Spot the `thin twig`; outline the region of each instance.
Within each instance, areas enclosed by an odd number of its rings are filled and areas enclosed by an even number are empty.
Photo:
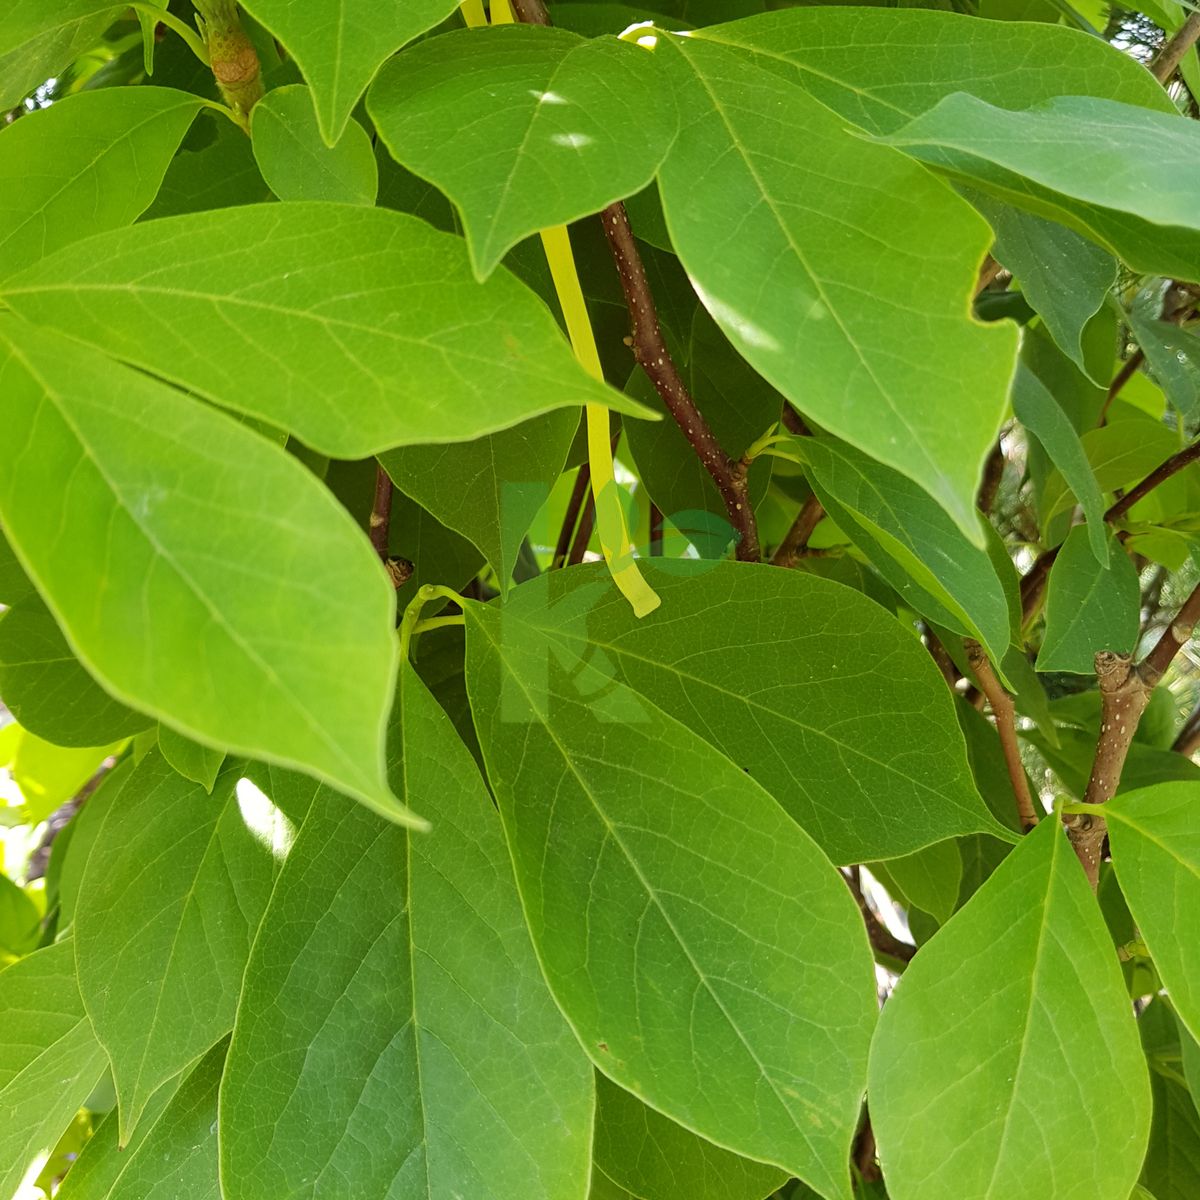
[[[585,500],[590,494],[590,466],[585,461],[578,469],[575,482],[567,504],[551,563],[550,569],[558,569],[565,565],[571,544],[572,535],[577,525]]]
[[[991,513],[1003,476],[1006,461],[1001,440],[997,440],[985,463],[983,475],[977,496],[977,507],[985,516]]]
[[[1172,476],[1200,457],[1200,439],[1166,460],[1105,511],[1104,518],[1107,523],[1115,523],[1122,519],[1134,505]],[[1027,573],[1022,577],[1020,587],[1024,622],[1029,621],[1039,606],[1049,573],[1061,549],[1060,545],[1044,551],[1035,561]]]
[[[924,643],[929,653],[952,692],[956,690],[956,686],[961,674],[952,658],[941,641],[926,622],[921,622],[921,630]]]
[[[1016,729],[1016,714],[1013,700],[1000,683],[985,652],[977,641],[968,638],[964,643],[969,663],[991,707],[1015,799],[1019,819],[1023,830],[1027,832],[1036,826],[1038,818],[1021,758]]]
[[[1150,64],[1150,71],[1160,83],[1166,84],[1175,72],[1184,56],[1196,43],[1200,36],[1200,13],[1192,12],[1180,28],[1163,48],[1159,51]]]
[[[806,500],[789,530],[771,558],[771,564],[790,568],[795,565],[813,532],[824,515],[824,509],[814,493]]]
[[[662,556],[664,551],[664,516],[662,511],[656,504],[651,503],[649,509],[649,531],[650,541],[649,552],[651,556]]]
[[[662,334],[655,304],[623,203],[615,203],[601,213],[603,226],[617,270],[630,314],[632,350],[636,358],[717,487],[737,537],[736,556],[743,561],[759,561],[761,556],[756,521],[748,491],[745,465],[731,459],[724,451],[693,399],[674,362]]]
[[[1200,439],[1169,458],[1111,506],[1105,513],[1105,520],[1113,524],[1120,519],[1139,501],[1172,476],[1193,462],[1200,458]]]
[[[596,514],[594,493],[589,489],[581,512],[573,541],[566,562],[568,566],[579,565],[583,560],[594,529]]]
[[[395,588],[400,589],[411,577],[414,570],[413,564],[406,559],[390,556],[390,525],[394,487],[391,478],[381,465],[377,465],[376,479],[373,505],[369,520],[368,533],[372,545],[384,565]]]
[[[1097,422],[1098,426],[1105,426],[1110,406],[1144,361],[1144,353],[1139,347],[1123,365],[1108,388]]]
[[[906,963],[912,959],[916,952],[916,947],[895,937],[870,906],[863,892],[857,866],[844,876],[862,914],[871,946],[879,953]]]

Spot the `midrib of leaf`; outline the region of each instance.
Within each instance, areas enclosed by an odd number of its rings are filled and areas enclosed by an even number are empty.
[[[84,458],[89,460],[111,494],[117,506],[140,532],[156,555],[169,566],[179,579],[208,612],[212,620],[246,656],[256,666],[262,671],[320,741],[350,770],[350,778],[362,779],[357,766],[329,736],[315,715],[294,695],[277,674],[225,619],[220,610],[200,587],[166,550],[156,536],[139,521],[116,484],[109,476],[63,404],[62,399],[12,339],[6,339],[10,351],[39,386],[75,439]],[[175,722],[176,718],[142,699],[133,697],[113,685],[112,690],[118,697],[153,716]],[[77,656],[95,669],[90,657],[77,645],[64,626],[63,631]],[[378,789],[369,786],[366,793],[374,795]],[[247,747],[246,752],[255,753],[255,749]]]
[[[683,952],[701,985],[715,1004],[730,1029],[734,1033],[762,1079],[766,1082],[788,1121],[809,1148],[814,1160],[814,1175],[819,1173],[827,1183],[837,1183],[827,1176],[820,1155],[806,1131],[794,1115],[775,1082],[714,989],[711,981],[694,957],[690,948],[676,927],[663,904],[658,891],[646,877],[594,793],[578,770],[572,758],[550,724],[539,720],[539,724],[546,731],[563,761],[603,823],[608,836],[618,847],[639,881],[649,901],[654,905],[675,942]],[[476,627],[486,632],[498,659],[529,701],[532,712],[537,712],[536,702],[521,677],[508,666],[500,646],[484,623],[476,621]],[[677,1114],[665,1114],[680,1124],[717,1145],[724,1144],[689,1125]],[[732,1153],[741,1153],[736,1148],[725,1145]],[[782,1162],[775,1162],[782,1169],[790,1169]]]
[[[932,795],[944,799],[947,794],[936,790],[923,779],[900,771],[892,763],[876,758],[859,746],[839,740],[825,729],[807,725],[790,714],[768,707],[755,699],[749,694],[727,688],[716,679],[687,673],[673,663],[660,662],[635,653],[615,643],[581,635],[575,641],[596,646],[609,651],[618,657],[624,656],[656,669],[676,675],[681,682],[701,685],[728,697],[743,701],[746,705],[780,720],[806,733],[815,735],[826,740],[841,751],[848,751],[868,762],[915,785]],[[566,643],[571,635],[561,629],[534,625],[523,622],[530,628]],[[812,794],[803,788],[803,781],[793,776],[796,782],[811,800]],[[971,815],[970,810],[955,801],[956,808]]]
[[[779,211],[774,197],[765,185],[748,152],[742,144],[726,111],[704,75],[693,66],[691,72],[709,96],[714,109],[725,127],[731,142],[752,178],[778,227],[847,343],[856,356],[895,418],[911,437],[921,457],[935,477],[953,493],[950,482],[925,450],[923,441],[876,374],[873,364],[867,357],[847,327],[837,307],[832,302],[823,285],[797,244]],[[686,59],[688,55],[680,48],[681,55]]]
[[[1041,911],[1034,952],[1034,966],[1029,975],[1029,989],[1020,1045],[1017,1052],[1016,1069],[1012,1088],[1009,1094],[1003,1124],[990,1179],[982,1200],[991,1200],[1001,1168],[1011,1129],[1016,1097],[1021,1088],[1021,1079],[1025,1072],[1028,1059],[1028,1045],[1033,1027],[1033,1004],[1044,963],[1044,949],[1049,928],[1050,893],[1054,886],[1054,874],[1059,854],[1059,842],[1065,840],[1056,829],[1056,839],[1050,863],[1047,887],[1042,899]]]
[[[918,114],[888,101],[869,89],[861,88],[841,78],[819,71],[806,60],[802,61],[783,54],[773,53],[756,45],[732,41],[713,35],[716,30],[703,30],[697,35],[703,40],[726,46],[738,52],[761,57],[782,63],[791,68],[829,82],[851,93],[877,103],[902,116],[910,117]],[[853,42],[853,48],[860,51],[875,49],[886,52],[895,50],[892,46]],[[844,114],[832,108],[806,89],[806,95],[834,115],[844,120],[848,119]]]
[[[9,229],[0,243],[0,249],[8,246],[35,217],[40,217],[51,204],[95,167],[102,159],[114,152],[117,146],[129,141],[144,128],[173,113],[178,109],[199,105],[198,101],[177,104],[173,108],[158,110],[122,132],[117,139],[108,144],[74,174],[66,178],[52,194],[42,200],[39,207],[30,212],[15,226]],[[42,243],[44,248],[44,230]]]

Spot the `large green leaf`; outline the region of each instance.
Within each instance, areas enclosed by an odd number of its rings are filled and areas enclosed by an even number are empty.
[[[587,39],[565,30],[513,24],[485,31],[458,31],[422,43],[390,62],[370,91],[368,109],[390,151],[406,168],[433,182],[454,201],[460,211],[477,274],[484,279],[516,243],[540,229],[573,221],[647,186],[676,132],[675,108],[660,93],[655,59],[617,38]]]
[[[884,1008],[871,1051],[869,1102],[883,1168],[892,1200],[961,1200],[965,1197],[1053,1197],[1057,1200],[1127,1200],[1138,1175],[1149,1132],[1150,1101],[1146,1067],[1121,973],[1104,921],[1059,822],[1048,817],[1004,861],[964,907],[919,951]]]
[[[988,831],[1004,835],[974,790],[950,696],[925,650],[888,613],[851,588],[807,574],[746,563],[642,565],[663,602],[659,612],[635,620],[600,566],[587,566],[549,574],[515,589],[505,610],[573,657],[588,658],[702,736],[765,787],[837,863],[889,858],[960,833]]]
[[[1147,364],[1175,408],[1191,421],[1200,413],[1200,339],[1195,332],[1181,328],[1173,322],[1161,321],[1139,310],[1136,303],[1128,315],[1131,330],[1146,357]]]
[[[966,299],[989,242],[989,230],[962,200],[927,176],[846,129],[846,123],[796,85],[794,71],[749,47],[732,46],[707,30],[690,37],[659,36],[657,51],[671,77],[684,123],[658,176],[670,236],[703,302],[747,360],[807,416],[915,480],[944,507],[972,541],[983,544],[973,500],[981,470],[1000,424],[1017,342],[1012,327],[978,325],[969,318]]]
[[[96,747],[120,740],[152,725],[153,719],[132,710],[110,697],[93,679],[74,656],[53,617],[39,597],[30,595],[12,607],[0,620],[0,697],[23,726],[40,737],[61,746]]]
[[[546,979],[588,1053],[610,1078],[680,1124],[738,1153],[780,1166],[812,1183],[830,1200],[850,1200],[847,1158],[863,1088],[865,1051],[876,1008],[872,962],[858,911],[840,879],[818,847],[743,770],[645,698],[613,679],[603,656],[578,643],[548,641],[545,630],[513,610],[466,603],[468,690],[490,781],[499,802],[526,916]],[[662,609],[680,623],[681,615],[665,597]]]
[[[147,1114],[147,1128],[128,1146],[119,1141],[115,1114],[104,1121],[69,1172],[55,1198],[63,1200],[221,1200],[218,1174],[217,1119],[218,1096],[227,1045],[223,1042],[212,1049],[182,1080],[166,1084],[155,1100],[163,1108]]]
[[[1200,820],[1200,784],[1193,782],[1166,783],[1120,795],[1106,806],[1113,860],[1121,887],[1177,1011],[1193,1036],[1200,1038]]]
[[[943,509],[907,477],[871,459],[852,446],[823,437],[807,437],[791,443],[807,460],[814,488],[832,517],[914,610],[953,631],[979,639],[997,665],[1003,658],[1011,640],[1009,608],[1002,582],[986,550],[980,549],[967,539]],[[976,509],[973,522],[982,535],[981,519]]]
[[[1041,216],[1060,221],[1111,250],[1137,272],[1200,279],[1200,221],[1193,201],[1200,184],[1200,132],[1189,119],[1109,100],[1077,96],[1060,96],[1016,113],[1000,108],[959,92],[883,140],[943,172]],[[1155,187],[1145,186],[1147,178],[1155,178]]]
[[[386,788],[382,738],[395,672],[394,592],[366,539],[323,487],[291,456],[222,414],[74,342],[10,317],[0,323],[0,393],[4,395],[8,452],[0,457],[0,519],[79,658],[111,693],[202,741],[312,771],[387,813],[404,816]]]
[[[1111,545],[1108,566],[1098,564],[1089,547],[1087,529],[1078,525],[1071,530],[1051,570],[1046,594],[1046,627],[1036,665],[1039,671],[1058,671],[1090,676],[1095,672],[1095,654],[1101,650],[1128,654],[1134,649],[1140,626],[1140,594],[1137,570],[1126,553],[1116,544]]]
[[[92,48],[109,23],[123,11],[125,5],[101,0],[9,0],[0,19],[0,109],[11,109],[38,87],[67,66],[83,52]]]
[[[222,1155],[226,1200],[317,1197],[366,1196],[581,1200],[587,1193],[593,1100],[591,1072],[542,981],[523,923],[498,821],[476,766],[444,714],[408,665],[403,667],[390,757],[397,788],[436,816],[431,834],[412,836],[328,791],[318,796],[301,831],[266,915],[249,966],[222,1097]]]
[[[401,444],[455,441],[497,431],[545,411],[596,402],[636,415],[647,411],[584,373],[544,305],[504,269],[481,285],[473,278],[463,242],[405,214],[360,206],[296,202],[283,205],[259,205],[167,218],[87,240],[20,273],[2,287],[13,309],[236,410],[260,418],[333,457],[353,458]]]
[[[475,441],[438,446],[401,448],[383,453],[379,460],[397,486],[445,525],[463,534],[485,555],[497,576],[502,590],[507,590],[522,540],[562,470],[579,425],[579,412],[566,408]]]
[[[320,135],[309,89],[299,85],[288,85],[271,90],[252,110],[251,123],[254,155],[265,181],[282,201],[323,200],[369,205],[375,202],[378,185],[378,172],[374,151],[366,131],[355,121],[349,122],[335,146],[327,146]]]
[[[1063,486],[1070,489],[1082,507],[1086,517],[1088,542],[1098,563],[1107,564],[1110,545],[1104,521],[1105,508],[1103,495],[1078,433],[1054,395],[1023,360],[1018,365],[1012,392],[1014,415],[1039,442],[1047,457],[1058,470]]]
[[[988,220],[997,236],[992,255],[1016,276],[1025,297],[1041,317],[1055,342],[1085,374],[1089,372],[1083,341],[1084,329],[1103,304],[1117,277],[1117,263],[1109,253],[1069,229],[982,194],[970,194],[970,200]]]
[[[1154,1112],[1150,1140],[1142,1175],[1142,1183],[1154,1191],[1149,1200],[1190,1200],[1200,1193],[1200,1117],[1195,1096],[1185,1086],[1180,1072],[1181,1038],[1187,1038],[1186,1031],[1180,1029],[1167,1001],[1155,999],[1138,1020],[1143,1046],[1150,1062]],[[1141,1193],[1136,1193],[1130,1200],[1142,1200]]]
[[[405,44],[439,23],[456,10],[455,0],[406,0],[402,3],[381,6],[374,0],[250,0],[243,6],[276,36],[296,61],[312,89],[320,129],[326,142],[332,145],[341,136],[354,107],[382,63]]]
[[[706,1141],[641,1103],[638,1099],[597,1072],[597,1109],[593,1160],[596,1170],[614,1185],[644,1200],[680,1200],[684,1197],[708,1200],[761,1200],[775,1192],[786,1180],[786,1174],[777,1168],[742,1158]]]
[[[15,121],[0,137],[0,276],[7,275],[82,237],[130,224],[153,202],[172,158],[203,101],[187,93],[166,88],[140,86],[83,92]]]
[[[703,35],[740,47],[770,62],[831,109],[870,133],[890,133],[953,92],[965,92],[1001,106],[1020,96],[1028,104],[1059,95],[1096,95],[1173,113],[1174,105],[1140,63],[1097,38],[1071,29],[1042,24],[993,21],[955,13],[913,9],[819,6],[793,8],[705,30]]]
[[[213,793],[175,773],[158,752],[151,752],[133,771],[95,838],[82,879],[75,921],[80,986],[93,1027],[112,1060],[123,1142],[134,1129],[150,1097],[165,1082],[216,1043],[232,1026],[250,945],[290,839],[291,822],[234,763],[222,774]]]
[[[69,939],[39,950],[0,971],[0,1011],[5,1015],[0,1027],[0,1196],[13,1196],[32,1162],[42,1153],[49,1152],[108,1067],[107,1061],[84,1011],[75,977],[74,951]]]

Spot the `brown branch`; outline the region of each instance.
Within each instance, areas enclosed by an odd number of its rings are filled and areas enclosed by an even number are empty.
[[[1174,740],[1171,747],[1172,751],[1191,757],[1200,746],[1200,704],[1198,704],[1187,719]]]
[[[977,507],[985,516],[991,513],[1003,476],[1005,465],[1005,459],[1002,443],[998,440],[989,455],[984,467],[983,476],[977,496]]]
[[[650,379],[664,403],[716,485],[737,538],[736,554],[740,560],[757,562],[761,558],[756,521],[748,491],[745,464],[734,461],[725,453],[691,396],[667,348],[646,274],[623,204],[618,202],[604,209],[601,215],[604,229],[617,270],[631,318],[631,338],[634,357]]]
[[[1096,667],[1102,704],[1100,728],[1093,765],[1083,799],[1086,804],[1104,804],[1116,794],[1127,755],[1141,718],[1153,691],[1182,647],[1190,638],[1200,615],[1200,585],[1196,586],[1173,620],[1141,663],[1135,666],[1130,656],[1105,651],[1096,654]],[[1073,846],[1092,886],[1096,887],[1106,833],[1104,817],[1098,813],[1066,814],[1063,821]]]
[[[1109,409],[1113,401],[1136,372],[1144,360],[1144,353],[1139,347],[1123,365],[1108,388],[1097,422],[1098,426],[1105,426]]]
[[[376,481],[372,511],[369,518],[368,533],[372,545],[384,565],[395,588],[400,589],[412,576],[415,567],[407,559],[392,557],[390,553],[390,524],[394,487],[392,479],[381,465],[377,465]]]
[[[879,953],[906,963],[912,959],[916,952],[916,947],[899,939],[890,931],[870,906],[862,890],[857,866],[844,877],[862,914],[870,943],[873,949]]]
[[[956,690],[957,682],[961,676],[957,667],[949,653],[941,641],[926,622],[921,622],[921,630],[924,643],[929,653],[952,692]]]
[[[590,465],[585,461],[578,469],[575,481],[565,510],[563,522],[558,537],[550,566],[551,570],[562,568],[566,563],[571,544],[572,535],[578,523],[580,514],[586,499],[590,494]]]
[[[1134,505],[1175,474],[1200,458],[1200,439],[1170,457],[1106,510],[1104,518],[1107,523],[1115,523],[1125,516]],[[1022,603],[1023,622],[1027,622],[1036,612],[1041,600],[1050,570],[1060,551],[1061,545],[1042,552],[1021,580],[1020,587]]]
[[[1196,43],[1200,36],[1200,13],[1192,12],[1184,23],[1165,46],[1160,50],[1150,64],[1150,71],[1160,83],[1166,84],[1175,72],[1184,56]]]
[[[582,564],[594,528],[596,514],[594,493],[589,488],[566,562],[568,566]]]
[[[974,294],[976,300],[1005,269],[989,252],[982,265],[978,274]]]
[[[777,549],[771,559],[771,564],[790,568],[795,565],[813,532],[824,515],[824,510],[815,493],[806,500],[795,520]]]
[[[1200,439],[1193,443],[1169,458],[1111,506],[1105,513],[1105,520],[1111,523],[1118,521],[1138,502],[1172,476],[1193,462],[1200,458]]]
[[[966,639],[964,645],[970,665],[978,681],[981,690],[990,704],[1011,784],[1022,829],[1027,832],[1037,825],[1038,818],[1022,762],[1016,730],[1016,714],[1013,699],[1003,688],[996,676],[986,654],[977,641]]]
[[[518,21],[529,24],[550,25],[551,20],[542,0],[509,0],[512,10]]]
[[[650,542],[649,551],[651,556],[662,556],[664,549],[663,543],[664,537],[664,516],[662,510],[651,501],[649,508],[649,532]]]

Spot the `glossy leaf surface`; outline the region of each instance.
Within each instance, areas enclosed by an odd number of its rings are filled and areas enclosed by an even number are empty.
[[[897,1200],[960,1200],[963,1196],[1050,1195],[1067,1200],[1127,1200],[1139,1173],[1149,1131],[1150,1101],[1146,1068],[1120,970],[1104,921],[1059,822],[1046,818],[1001,865],[958,914],[918,953],[885,1006],[871,1050],[869,1089],[871,1112],[890,1195]],[[1089,1132],[1080,1137],[1080,1119]]]
[[[615,680],[588,648],[547,644],[544,632],[512,612],[467,604],[468,689],[489,777],[504,821],[526,917],[550,988],[596,1065],[616,1082],[685,1126],[738,1153],[769,1161],[809,1180],[830,1200],[849,1198],[846,1158],[863,1084],[863,1056],[876,1009],[871,961],[854,901],[820,850],[744,772],[643,697]]]
[[[227,417],[74,342],[10,318],[0,325],[0,389],[5,396],[13,452],[0,461],[0,517],[78,656],[114,695],[168,721],[187,734],[316,772],[383,810],[402,816],[383,779],[383,732],[395,668],[392,588],[368,544],[332,498],[296,460]],[[279,640],[279,629],[290,626],[310,631],[303,644]],[[239,508],[222,505],[221,496],[238,496]]]
[[[14,277],[2,290],[17,311],[237,410],[294,433],[307,444],[331,456],[353,458],[401,444],[453,441],[500,430],[542,412],[594,402],[637,414],[638,406],[590,378],[576,362],[544,305],[504,270],[482,285],[473,278],[462,242],[402,213],[357,206],[296,202],[219,210],[157,221],[89,241]]]

